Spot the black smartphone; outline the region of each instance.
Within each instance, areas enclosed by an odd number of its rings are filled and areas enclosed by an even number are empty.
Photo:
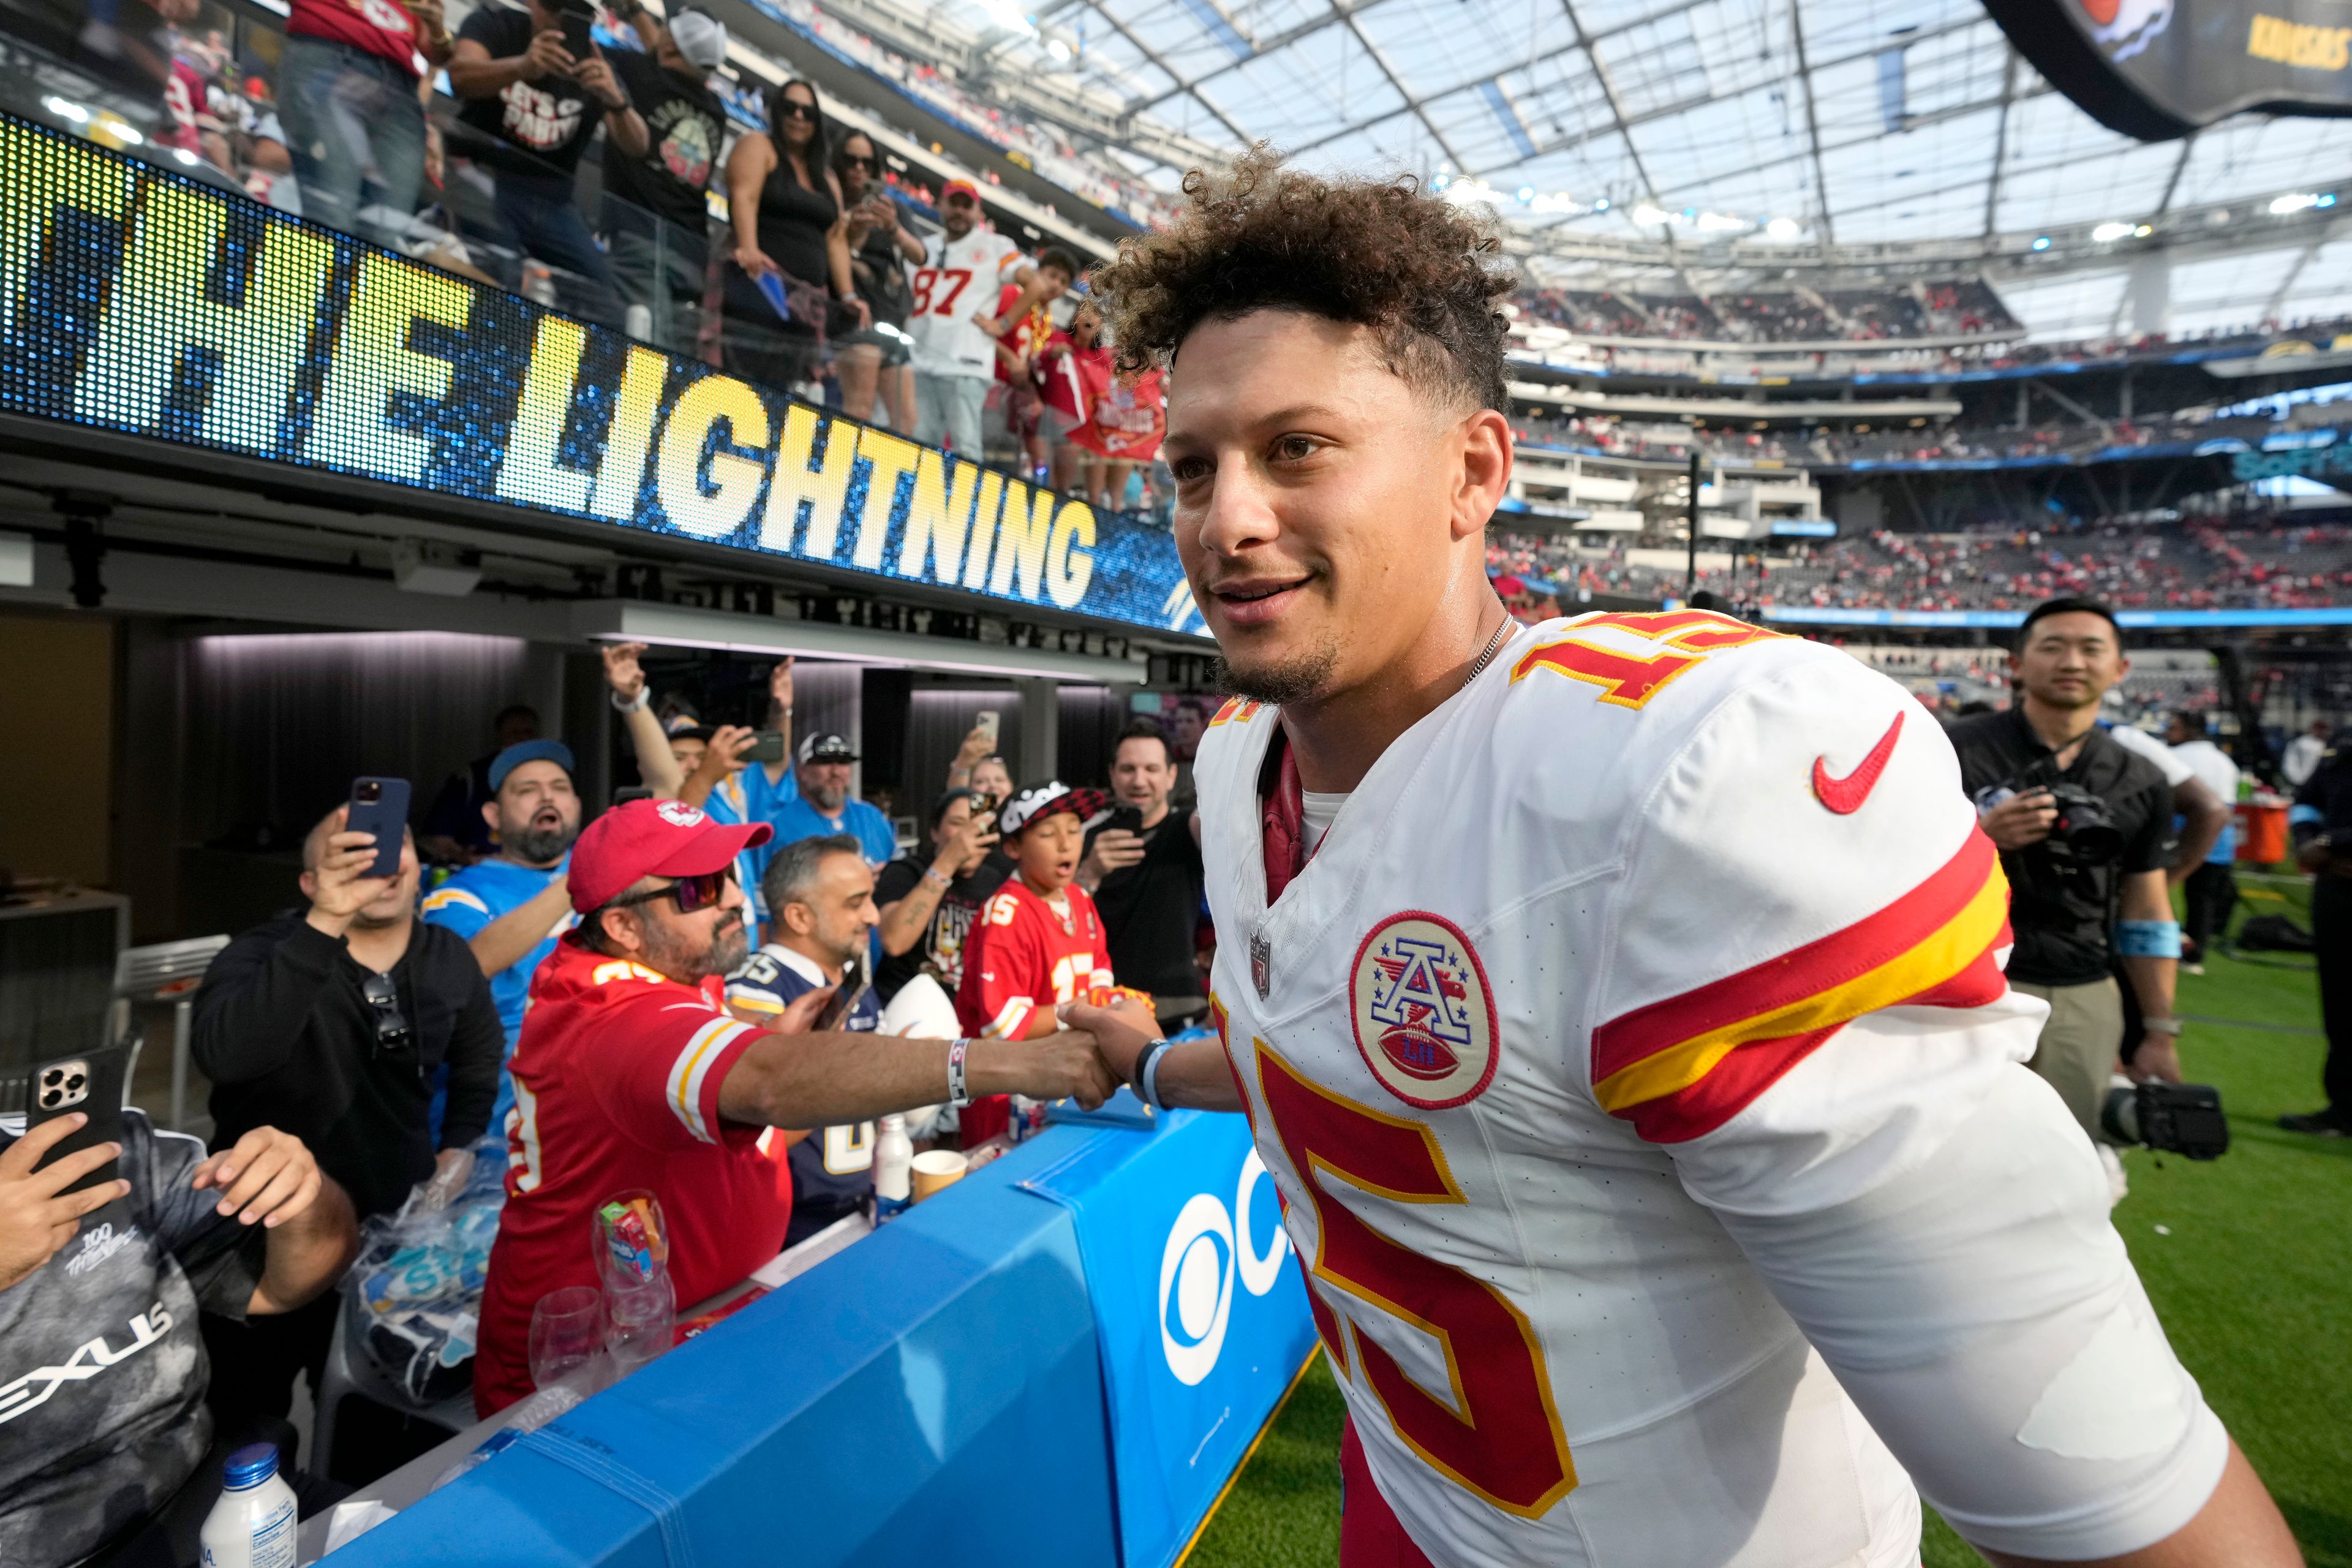
[[[1141,808],[1128,805],[1116,807],[1109,815],[1105,826],[1109,829],[1116,829],[1139,837],[1143,830]]]
[[[821,1032],[840,1029],[867,989],[863,956],[854,955],[845,964],[841,978],[833,995],[812,1026],[813,1029]]]
[[[68,1155],[100,1144],[121,1142],[125,1079],[131,1049],[127,1046],[90,1051],[39,1064],[34,1070],[27,1091],[26,1130],[78,1111],[88,1115],[88,1122],[50,1148],[35,1169],[44,1168]],[[68,1193],[79,1192],[117,1179],[119,1163],[111,1160],[64,1189]]]
[[[635,801],[653,798],[653,791],[648,787],[640,785],[625,787],[615,791],[613,803],[616,806],[625,805]]]
[[[593,58],[594,50],[592,35],[594,15],[593,8],[583,4],[572,3],[562,5],[556,14],[566,50],[571,54],[576,66]]]
[[[410,788],[408,780],[394,778],[360,777],[353,781],[345,830],[370,833],[375,836],[376,859],[364,875],[373,878],[387,878],[398,875],[408,815]]]
[[[766,763],[783,762],[783,734],[778,730],[755,731],[753,745],[740,755],[744,761]]]

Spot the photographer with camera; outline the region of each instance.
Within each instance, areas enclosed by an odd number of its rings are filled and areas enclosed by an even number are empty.
[[[2123,997],[2114,972],[2118,957],[2140,1004],[2142,1033],[2127,1066],[2133,1078],[2180,1081],[2173,995],[2181,938],[2167,889],[2165,839],[2173,812],[2173,791],[2155,764],[2118,744],[2097,725],[2103,699],[2129,670],[2113,613],[2095,599],[2063,598],[2044,602],[2027,616],[2010,666],[2020,694],[2014,708],[1963,720],[1948,731],[1983,828],[1998,847],[2012,890],[2013,948],[2006,973],[2012,989],[2044,999],[2052,1008],[2030,1066],[2055,1089],[2095,1142],[2102,1142],[2102,1110],[2126,1028]]]
[[[2352,1137],[2352,749],[2327,746],[2312,763],[2295,795],[2289,818],[2298,868],[2313,876],[2310,912],[2324,1028],[2328,1041],[2322,1083],[2328,1103],[2317,1111],[2282,1114],[2278,1123],[2288,1131],[2326,1138]]]

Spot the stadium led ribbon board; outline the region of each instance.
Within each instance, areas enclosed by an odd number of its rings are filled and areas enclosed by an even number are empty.
[[[1986,8],[2019,50],[2051,83],[2102,124],[2146,142],[2170,140],[2233,113],[2255,110],[2282,115],[2341,115],[2352,112],[2352,6],[2332,0],[1985,0]]]
[[[235,195],[23,122],[0,116],[0,410],[385,482],[467,501],[491,502],[1158,629],[1199,631],[1201,623],[1167,533],[735,378]]]

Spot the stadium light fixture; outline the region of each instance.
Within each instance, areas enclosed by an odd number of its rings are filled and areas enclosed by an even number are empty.
[[[1634,223],[1646,226],[1664,226],[1670,222],[1669,215],[1654,205],[1644,204],[1635,207],[1633,216]]]
[[[2133,231],[2133,225],[2117,222],[2107,222],[2095,226],[2090,234],[2094,242],[2102,244],[2110,243],[2130,236]]]
[[[42,105],[51,112],[76,124],[87,124],[90,118],[90,111],[82,106],[54,95],[42,98]]]
[[[2268,205],[2269,212],[2275,216],[2284,216],[2314,207],[2320,204],[2320,197],[2316,193],[2291,192],[2273,198]]]
[[[1783,216],[1771,218],[1766,226],[1766,231],[1769,237],[1777,239],[1787,240],[1798,238],[1801,232],[1801,226],[1795,220]]]
[[[2050,237],[2046,236],[2039,236],[2032,243],[2030,248],[2036,252],[2047,250],[2053,245]]]

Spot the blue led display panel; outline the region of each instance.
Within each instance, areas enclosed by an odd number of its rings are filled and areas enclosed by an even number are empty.
[[[1199,633],[1201,621],[1165,531],[946,455],[491,289],[34,125],[0,116],[0,409],[710,543],[1150,627]]]

